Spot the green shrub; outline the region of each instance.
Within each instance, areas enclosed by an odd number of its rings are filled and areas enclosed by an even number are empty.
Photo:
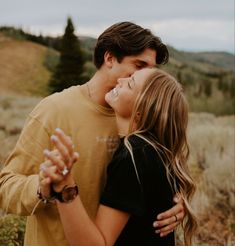
[[[0,245],[3,246],[13,246],[17,245],[18,246],[23,245],[24,241],[24,235],[25,229],[26,219],[27,218],[14,215],[8,215],[0,218]]]

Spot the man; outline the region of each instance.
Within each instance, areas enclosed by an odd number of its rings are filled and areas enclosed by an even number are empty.
[[[161,64],[166,63],[168,59],[168,52],[166,46],[148,30],[129,22],[122,22],[114,25],[107,29],[98,39],[94,54],[94,62],[98,70],[92,78],[85,85],[71,87],[63,92],[54,94],[42,100],[30,114],[14,150],[7,160],[0,176],[0,205],[7,212],[28,216],[25,237],[25,245],[50,245],[68,245],[63,230],[55,204],[51,203],[43,204],[37,196],[40,164],[44,161],[43,150],[52,148],[50,138],[57,126],[72,138],[75,150],[80,153],[79,162],[73,167],[73,175],[79,187],[79,195],[90,217],[94,218],[97,211],[100,196],[105,180],[106,167],[118,143],[114,114],[104,100],[105,94],[116,86],[118,77],[128,77],[136,70]],[[162,230],[163,235],[168,233],[178,225],[184,216],[184,210],[181,202],[161,216],[166,219],[154,223],[160,226],[165,226]]]

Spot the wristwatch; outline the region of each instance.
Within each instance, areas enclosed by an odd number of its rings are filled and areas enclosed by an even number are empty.
[[[72,186],[66,186],[68,185],[64,186],[64,187],[61,192],[56,192],[52,187],[51,193],[51,197],[53,197],[53,199],[57,199],[59,201],[63,203],[67,203],[71,202],[75,199],[79,192],[78,187],[76,184],[75,185],[71,187]]]

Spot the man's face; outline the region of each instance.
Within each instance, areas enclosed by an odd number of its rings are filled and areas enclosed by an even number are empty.
[[[106,94],[105,97],[106,102],[112,107],[115,112],[116,116],[127,119],[131,119],[130,118],[132,114],[135,101],[141,90],[146,80],[152,72],[152,69],[146,69],[148,68],[138,71],[134,72],[134,74],[127,78],[119,78],[116,87]]]
[[[115,61],[112,69],[113,79],[112,78],[113,83],[112,86],[115,87],[119,78],[124,78],[129,77],[136,71],[147,67],[151,68],[155,66],[156,64],[156,51],[151,49],[145,49],[141,54],[134,56],[128,56],[124,57],[120,64],[116,59]]]

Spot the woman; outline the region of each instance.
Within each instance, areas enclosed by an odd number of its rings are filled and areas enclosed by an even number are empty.
[[[189,203],[195,189],[195,184],[190,176],[186,162],[188,157],[188,146],[186,136],[186,131],[188,119],[188,107],[180,84],[172,77],[161,70],[148,68],[137,71],[129,78],[119,79],[116,88],[106,94],[105,99],[115,112],[118,129],[120,136],[120,144],[108,168],[107,175],[107,182],[101,198],[100,204],[95,222],[89,218],[76,191],[73,178],[70,171],[72,164],[77,157],[73,150],[71,141],[61,130],[57,130],[52,140],[57,150],[52,152],[46,151],[45,155],[48,159],[47,163],[42,166],[44,177],[40,183],[42,196],[47,196],[49,184],[53,183],[54,194],[58,199],[57,205],[66,236],[71,245],[174,245],[174,232],[163,238],[156,234],[152,225],[156,214],[171,207],[173,194],[178,192],[184,200],[188,215],[184,224],[185,245],[191,245],[192,236],[196,228],[196,221]],[[67,193],[72,191],[70,198],[64,201],[61,196],[65,189]],[[72,190],[66,189],[70,186]]]

